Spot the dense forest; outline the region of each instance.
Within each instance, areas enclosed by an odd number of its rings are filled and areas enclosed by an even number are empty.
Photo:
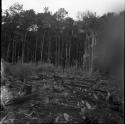
[[[108,57],[106,58],[107,54],[116,54],[117,58],[121,53],[119,54],[121,47],[123,43],[123,21],[124,11],[118,14],[112,13],[107,13],[100,17],[93,13],[89,11],[85,12],[79,12],[77,16],[78,20],[77,21],[68,16],[68,12],[63,8],[60,8],[56,13],[52,14],[48,7],[45,7],[43,13],[36,13],[33,9],[27,10],[23,10],[23,5],[19,4],[20,3],[16,3],[11,6],[2,13],[2,25],[1,50],[2,56],[5,60],[13,63],[17,63],[19,61],[23,63],[28,62],[35,62],[36,64],[41,61],[42,62],[52,63],[57,66],[61,65],[64,67],[76,65],[78,67],[92,71],[93,65],[98,63],[97,60],[105,61]],[[117,47],[117,42],[114,42],[113,35],[118,42],[119,47]],[[106,48],[108,50],[102,50]],[[118,50],[114,50],[117,48]],[[98,59],[96,58],[101,57]]]

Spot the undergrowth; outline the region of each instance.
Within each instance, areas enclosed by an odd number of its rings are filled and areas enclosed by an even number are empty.
[[[34,73],[47,73],[45,74],[54,73],[52,74],[56,73],[59,74],[57,73],[72,75],[90,76],[91,74],[88,72],[87,72],[80,68],[78,68],[75,66],[64,68],[60,66],[56,66],[52,64],[48,63],[43,63],[39,62],[37,65],[34,63],[19,63],[15,64],[5,63],[5,72],[8,76],[8,74],[13,76],[21,80],[25,80],[26,79]]]

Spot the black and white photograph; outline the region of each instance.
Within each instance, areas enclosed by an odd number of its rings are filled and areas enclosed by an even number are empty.
[[[80,123],[83,124],[124,124],[124,27],[125,5],[125,0],[1,0],[1,64],[0,103],[0,124],[76,124]]]

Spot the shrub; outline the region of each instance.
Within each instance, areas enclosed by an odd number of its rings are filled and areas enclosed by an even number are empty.
[[[32,74],[35,70],[35,65],[31,64],[32,63],[28,63],[20,64],[22,63],[18,63],[14,65],[11,65],[10,69],[9,67],[10,73],[11,75],[23,81],[26,79],[28,79]]]
[[[55,68],[53,64],[45,63],[39,63],[37,67],[37,72],[42,72],[49,73],[53,73],[55,70]]]

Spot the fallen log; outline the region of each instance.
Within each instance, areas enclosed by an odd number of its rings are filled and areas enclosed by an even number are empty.
[[[36,93],[28,95],[25,96],[21,96],[16,98],[14,98],[8,101],[5,105],[6,106],[12,105],[21,104],[28,101],[37,97],[39,95]]]
[[[77,87],[81,88],[92,89],[93,91],[100,92],[107,94],[107,91],[102,90],[98,89],[93,89],[89,86],[85,85],[75,84],[71,83],[73,84],[64,84],[64,87],[68,86],[66,85],[70,86]]]

